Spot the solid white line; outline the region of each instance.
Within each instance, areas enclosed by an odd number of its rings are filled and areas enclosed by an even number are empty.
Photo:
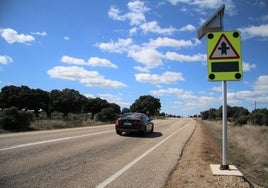
[[[174,135],[178,133],[178,132],[191,125],[191,122],[190,122],[170,135],[154,146],[145,152],[129,163],[121,169],[108,178],[98,185],[97,184],[96,188],[103,188],[109,184],[126,171],[134,165],[139,161],[149,154],[151,152],[154,150],[169,139]]]
[[[47,140],[36,142],[28,143],[14,146],[3,148],[0,149],[0,151],[12,150],[13,149],[22,148],[24,147],[37,145],[49,143],[61,141],[66,140],[74,139],[84,137],[96,135],[112,132],[114,132],[114,130],[108,130],[110,131],[106,131],[94,133],[86,134],[77,136],[69,137],[58,138],[58,139]]]

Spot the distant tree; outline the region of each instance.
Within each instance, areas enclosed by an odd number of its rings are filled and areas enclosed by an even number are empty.
[[[249,118],[252,124],[259,125],[264,125],[268,126],[268,111],[265,107],[264,109],[259,109],[253,110],[251,114],[250,113]]]
[[[218,110],[214,108],[210,108],[209,110],[204,111],[200,113],[201,118],[204,120],[216,120],[218,117]]]
[[[86,97],[82,95],[77,91],[72,89],[67,89],[67,88],[61,91],[57,90],[52,90],[50,96],[51,94],[53,108],[57,111],[62,112],[64,117],[68,116],[68,113],[72,112],[73,113],[77,113],[81,112],[82,107],[83,103],[87,101]]]
[[[20,87],[11,85],[12,86],[6,86],[1,89],[0,98],[0,102],[1,108],[8,108],[13,106],[19,108],[19,109],[24,108],[25,105],[24,105],[27,101],[27,99],[24,98],[25,94],[25,92],[26,88],[30,90],[30,89],[25,86]],[[22,88],[24,88],[24,91],[22,91]],[[24,101],[25,99],[26,101]]]
[[[95,115],[95,114],[100,113],[102,109],[107,107],[108,106],[108,102],[107,101],[97,97],[98,98],[92,98],[88,99],[86,103],[84,104],[83,109],[85,113],[90,113],[92,114],[91,119],[94,119]]]
[[[133,112],[139,112],[146,113],[151,116],[152,115],[158,115],[160,111],[161,107],[160,99],[154,98],[155,97],[148,95],[144,95],[146,96],[140,96],[139,99],[135,100],[135,102],[130,106],[130,110]]]
[[[48,104],[50,100],[49,95],[49,93],[40,89],[32,89],[29,94],[30,98],[28,108],[32,110],[34,110],[36,118],[37,117],[39,117],[39,110],[42,109],[44,110]]]
[[[122,110],[122,114],[130,112],[130,109],[128,108],[123,108]]]
[[[0,128],[7,130],[14,131],[28,130],[29,129],[30,121],[32,121],[32,114],[28,113],[24,111],[19,110],[15,107],[9,107],[11,108],[6,108],[1,112],[0,121]]]
[[[241,115],[241,116],[235,118],[234,121],[235,125],[237,125],[241,126],[247,124],[248,118],[249,117],[245,115]]]
[[[101,112],[96,115],[97,116],[96,118],[97,120],[106,122],[109,121],[113,121],[119,116],[120,112],[120,106],[117,106],[119,105],[113,103],[109,103],[108,106],[108,107],[102,109]]]

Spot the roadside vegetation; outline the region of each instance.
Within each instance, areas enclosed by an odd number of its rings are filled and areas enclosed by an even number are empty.
[[[0,98],[0,132],[15,131],[20,131],[39,130],[61,128],[65,128],[96,125],[114,121],[121,113],[132,112],[136,111],[145,113],[150,116],[161,115],[165,116],[166,114],[162,113],[160,114],[161,105],[160,100],[149,95],[141,96],[128,108],[124,108],[121,110],[120,106],[114,103],[111,103],[106,100],[99,98],[88,98],[77,91],[73,89],[53,90],[49,92],[38,89],[32,89],[27,86],[19,86],[21,87],[10,85],[12,86],[6,86],[1,89]]]
[[[236,107],[227,106],[227,113],[228,121],[236,125],[240,126],[248,124],[256,125],[263,126],[261,125],[268,126],[268,109],[266,108],[260,109],[256,109],[254,110],[250,113],[246,108],[240,107],[234,106]],[[222,118],[222,106],[218,109],[212,108],[208,110],[204,111],[200,113],[200,117],[204,120],[221,120]]]
[[[258,185],[262,187],[268,187],[268,161],[267,163],[268,155],[268,126],[258,126],[251,124],[241,126],[237,126],[233,123],[229,122],[228,125],[228,149],[227,154],[228,164],[234,164],[243,174],[249,181]],[[202,120],[203,127],[204,127],[212,142],[218,146],[218,153],[221,157],[222,127],[222,121],[214,121]],[[218,162],[221,163],[221,158],[219,158]]]

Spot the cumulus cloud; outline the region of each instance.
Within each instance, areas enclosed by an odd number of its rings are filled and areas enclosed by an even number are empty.
[[[130,21],[130,25],[138,25],[145,21],[146,21],[146,19],[144,13],[150,10],[150,9],[146,7],[142,1],[131,1],[127,4],[129,11],[129,12],[121,15],[121,13],[119,9],[115,7],[111,7],[108,13],[109,17],[112,19],[122,21],[128,20]]]
[[[96,46],[103,50],[110,52],[118,53],[122,53],[126,51],[128,51],[128,50],[130,46],[133,42],[131,38],[123,39],[119,38],[118,41],[114,42],[113,41],[105,43],[96,43],[95,46]]]
[[[202,13],[207,12],[207,10],[212,9],[214,10],[215,8],[219,7],[223,4],[225,4],[225,9],[227,14],[231,16],[232,16],[238,13],[237,12],[235,4],[234,5],[233,0],[199,0],[194,1],[192,0],[167,0],[173,5],[182,4],[186,4],[190,6],[189,9],[191,9],[191,11],[194,11]],[[187,10],[187,9],[185,6],[184,9],[185,13]]]
[[[266,94],[267,96],[268,92],[268,75],[262,75],[260,76],[259,76],[256,82],[255,82],[253,87],[256,93],[261,94]]]
[[[0,31],[1,37],[5,39],[7,42],[11,44],[17,42],[19,43],[30,44],[30,42],[34,41],[35,39],[32,35],[20,34],[16,33],[18,32],[10,28],[4,28],[6,29],[1,29]]]
[[[194,40],[194,42],[190,40],[179,40],[171,38],[165,37],[157,37],[159,38],[152,40],[151,38],[150,41],[148,44],[145,44],[149,47],[157,48],[162,47],[172,47],[176,48],[189,47],[196,46],[197,44]]]
[[[86,86],[91,87],[113,88],[122,88],[127,87],[124,83],[117,81],[106,79],[96,71],[89,71],[81,67],[75,66],[66,67],[62,66],[57,66],[47,71],[47,74],[52,78],[56,78],[66,80],[78,81]]]
[[[256,26],[252,26],[240,28],[237,29],[240,30],[242,35],[242,39],[248,39],[256,37],[259,37],[264,39],[268,39],[268,24],[261,24],[263,25]]]
[[[152,22],[147,22],[140,25],[140,27],[144,33],[148,33],[148,32],[160,34],[165,34],[169,35],[173,33],[175,30],[176,32],[176,28],[175,28],[171,26],[167,28],[162,28],[159,26],[157,21],[150,21]]]
[[[157,84],[174,84],[178,81],[184,81],[184,79],[182,75],[182,73],[172,72],[164,72],[162,75],[154,74],[145,73],[135,74],[135,77],[138,82],[148,83]]]
[[[43,37],[47,36],[47,33],[45,32],[33,32],[30,34],[42,36]]]
[[[144,34],[145,33],[150,33],[165,34],[170,35],[177,29],[172,27],[172,26],[165,28],[160,27],[157,21],[153,20],[154,21],[146,21],[145,13],[149,11],[151,9],[147,7],[146,7],[143,1],[130,1],[127,5],[129,12],[123,14],[122,15],[120,10],[114,6],[111,7],[108,13],[108,15],[111,19],[119,21],[124,21],[129,20],[131,26],[136,26],[132,28],[131,28],[129,32],[132,36],[135,33],[137,33],[138,29],[142,30]]]
[[[140,66],[135,66],[134,68],[139,71],[143,72],[147,72],[151,69],[163,65],[163,58],[174,61],[187,62],[199,62],[197,61],[206,62],[206,54],[197,54],[192,56],[181,54],[174,52],[167,52],[166,54],[162,54],[162,52],[158,51],[157,48],[164,47],[172,47],[176,48],[191,47],[200,44],[200,42],[196,40],[177,40],[172,38],[164,37],[159,37],[156,39],[152,39],[147,43],[145,43],[141,46],[133,43],[132,38],[122,39],[118,39],[118,41],[112,42],[102,43],[98,43],[94,45],[105,51],[116,53],[127,53],[127,56],[132,58],[136,61],[144,65],[144,67]]]
[[[195,31],[196,29],[193,25],[189,24],[179,29],[179,31]]]
[[[162,54],[156,50],[152,48],[139,48],[141,49],[133,50],[129,51],[128,56],[131,57],[138,62],[142,63],[146,68],[150,69],[155,68],[162,65],[163,63],[161,58],[162,56]]]
[[[244,62],[243,62],[242,66],[243,64],[243,70],[244,72],[248,72],[251,71],[251,70],[256,68],[256,64],[252,64]]]
[[[4,55],[0,55],[0,64],[5,64],[3,65],[13,62],[13,60],[10,56]]]
[[[207,55],[205,54],[200,54],[200,53],[193,55],[189,55],[179,54],[175,52],[168,52],[165,54],[165,58],[172,61],[187,62],[203,62],[207,61]]]
[[[117,68],[117,65],[113,64],[108,60],[103,58],[93,57],[90,58],[86,61],[82,59],[78,58],[76,58],[68,56],[62,56],[61,61],[68,64],[79,65],[86,65],[94,67],[104,67]]]

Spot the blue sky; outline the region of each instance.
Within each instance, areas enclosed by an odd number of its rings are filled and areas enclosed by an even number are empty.
[[[0,88],[9,85],[26,85],[32,88],[38,88],[48,91],[55,89],[72,88],[89,97],[100,97],[112,103],[116,103],[122,107],[129,107],[140,95],[151,95],[160,99],[162,106],[161,111],[166,113],[184,116],[198,114],[202,111],[211,108],[218,108],[222,102],[222,89],[221,82],[209,82],[207,70],[207,49],[206,36],[198,41],[197,30],[221,5],[225,3],[224,22],[224,31],[240,30],[241,34],[241,41],[243,68],[243,81],[227,81],[227,104],[233,106],[242,106],[253,111],[255,100],[258,108],[267,108],[268,104],[268,2],[264,0],[197,0],[146,0],[142,1],[104,0],[93,1],[79,0],[0,0]]]

